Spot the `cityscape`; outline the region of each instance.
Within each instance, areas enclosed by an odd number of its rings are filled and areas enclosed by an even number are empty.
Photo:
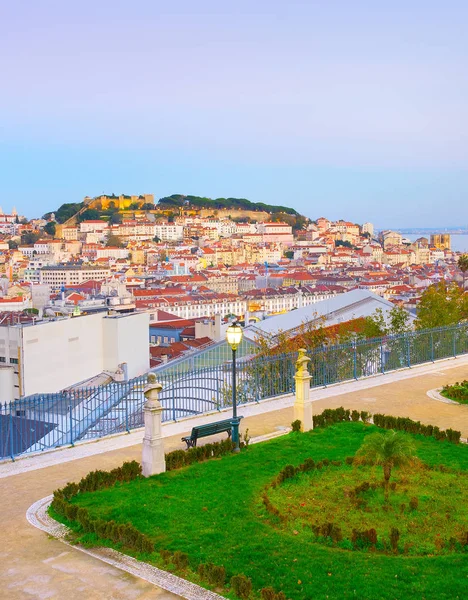
[[[454,600],[466,596],[468,569],[468,207],[466,81],[468,5],[455,0],[444,3],[355,3],[202,2],[82,2],[74,4],[46,0],[24,6],[13,2],[1,8],[3,87],[0,97],[0,505],[1,549],[0,600]]]

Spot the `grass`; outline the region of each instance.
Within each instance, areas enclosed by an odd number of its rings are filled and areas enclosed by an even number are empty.
[[[200,563],[212,562],[225,567],[229,578],[242,572],[252,579],[254,593],[265,587],[271,586],[293,600],[349,598],[370,599],[453,599],[465,597],[468,584],[468,555],[463,552],[421,556],[392,555],[368,551],[350,551],[317,543],[306,529],[297,534],[290,524],[275,524],[261,502],[262,490],[286,464],[298,465],[307,458],[337,460],[354,455],[366,435],[377,428],[359,423],[342,423],[337,425],[303,434],[295,433],[264,443],[252,446],[239,455],[228,456],[150,478],[137,480],[97,492],[78,495],[72,502],[88,508],[94,517],[123,523],[130,522],[140,531],[150,536],[158,549],[187,552],[194,572]],[[288,494],[294,493],[294,505],[298,497],[304,499],[312,520],[320,511],[320,504],[310,490],[310,485],[328,499],[328,512],[333,504],[344,514],[342,498],[336,488],[336,474],[341,471],[351,484],[372,476],[371,469],[356,471],[361,475],[353,480],[351,467],[330,467],[323,471],[297,477],[298,481],[290,480],[273,492],[284,496],[276,498],[288,504]],[[452,475],[429,470],[427,479],[423,473],[415,484],[424,513],[429,513],[441,500],[452,509],[453,520],[468,526],[468,509]],[[415,435],[418,442],[418,457],[429,465],[444,465],[452,469],[468,471],[468,448]],[[398,491],[390,502],[400,502],[400,492],[406,499],[414,490]],[[418,523],[418,545],[422,539],[424,523]],[[393,514],[389,513],[384,527],[374,526],[378,531],[389,526]],[[407,528],[412,515],[408,514],[399,529]],[[441,486],[433,506],[434,483]],[[82,540],[88,543],[98,541],[88,534]],[[293,516],[298,519],[305,517],[294,509]],[[405,475],[395,471],[394,481]],[[159,557],[156,553],[151,557],[158,563]],[[324,478],[321,485],[315,478]],[[188,573],[187,578],[198,579]],[[380,511],[375,517],[383,518]],[[374,505],[370,497],[367,504]]]
[[[347,549],[353,549],[352,540],[353,530],[360,531],[375,529],[378,535],[377,551],[389,551],[389,535],[392,527],[400,531],[399,545],[401,551],[415,555],[433,554],[450,549],[441,547],[443,540],[457,540],[462,532],[467,531],[468,479],[465,474],[441,472],[420,467],[396,470],[392,480],[394,488],[386,504],[382,485],[382,469],[377,467],[356,467],[345,465],[340,467],[333,466],[300,474],[268,493],[269,499],[287,520],[285,529],[294,532],[311,542],[316,541],[310,525],[322,526],[327,523],[334,523],[340,527],[343,539],[337,546]],[[366,483],[371,484],[370,488],[357,494],[351,494],[355,488]],[[318,541],[329,543],[328,538],[319,537]],[[417,506],[412,506],[412,499],[416,499]]]
[[[448,399],[449,399],[462,404],[468,404],[468,380],[464,380],[464,381],[456,383],[452,385],[448,385],[444,386],[440,394]]]

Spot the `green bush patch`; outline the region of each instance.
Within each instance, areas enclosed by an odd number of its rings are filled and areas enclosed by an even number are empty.
[[[456,383],[452,385],[447,385],[442,388],[441,394],[448,399],[455,401],[462,404],[468,404],[468,380],[464,380],[464,381]]]

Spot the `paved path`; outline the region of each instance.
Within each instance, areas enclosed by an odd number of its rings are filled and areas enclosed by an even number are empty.
[[[141,445],[133,445],[62,463],[24,472],[25,461],[0,466],[0,515],[1,546],[0,551],[0,599],[11,600],[35,599],[40,600],[83,600],[106,599],[127,600],[158,599],[162,600],[177,599],[176,595],[157,589],[152,585],[104,564],[45,535],[28,524],[25,517],[26,510],[35,501],[48,495],[71,480],[76,480],[95,468],[109,469],[121,464],[124,460],[140,459]],[[468,360],[457,359],[378,378],[311,391],[315,412],[321,412],[324,408],[340,406],[409,417],[446,428],[451,427],[462,431],[462,437],[468,437],[468,405],[445,404],[429,398],[426,391],[468,377]],[[246,416],[242,425],[249,428],[250,435],[259,436],[289,425],[292,421],[293,409],[288,406],[279,410]],[[165,439],[167,451],[180,446],[180,433]],[[289,404],[288,398],[270,403],[270,408]],[[61,451],[73,453],[74,449]],[[125,437],[122,443],[129,443]],[[25,459],[33,462],[38,459]],[[91,446],[98,448],[98,443]]]

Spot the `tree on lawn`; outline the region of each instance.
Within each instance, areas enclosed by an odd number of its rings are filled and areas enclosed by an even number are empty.
[[[464,254],[458,258],[458,268],[462,271],[463,279],[463,290],[465,290],[466,274],[468,271],[468,254]]]
[[[374,433],[367,436],[356,454],[356,464],[363,460],[362,459],[370,461],[377,465],[382,466],[384,479],[385,500],[388,501],[389,489],[389,482],[393,468],[397,466],[403,466],[409,464],[415,457],[415,445],[413,439],[409,436],[401,432],[390,431],[383,433]]]

